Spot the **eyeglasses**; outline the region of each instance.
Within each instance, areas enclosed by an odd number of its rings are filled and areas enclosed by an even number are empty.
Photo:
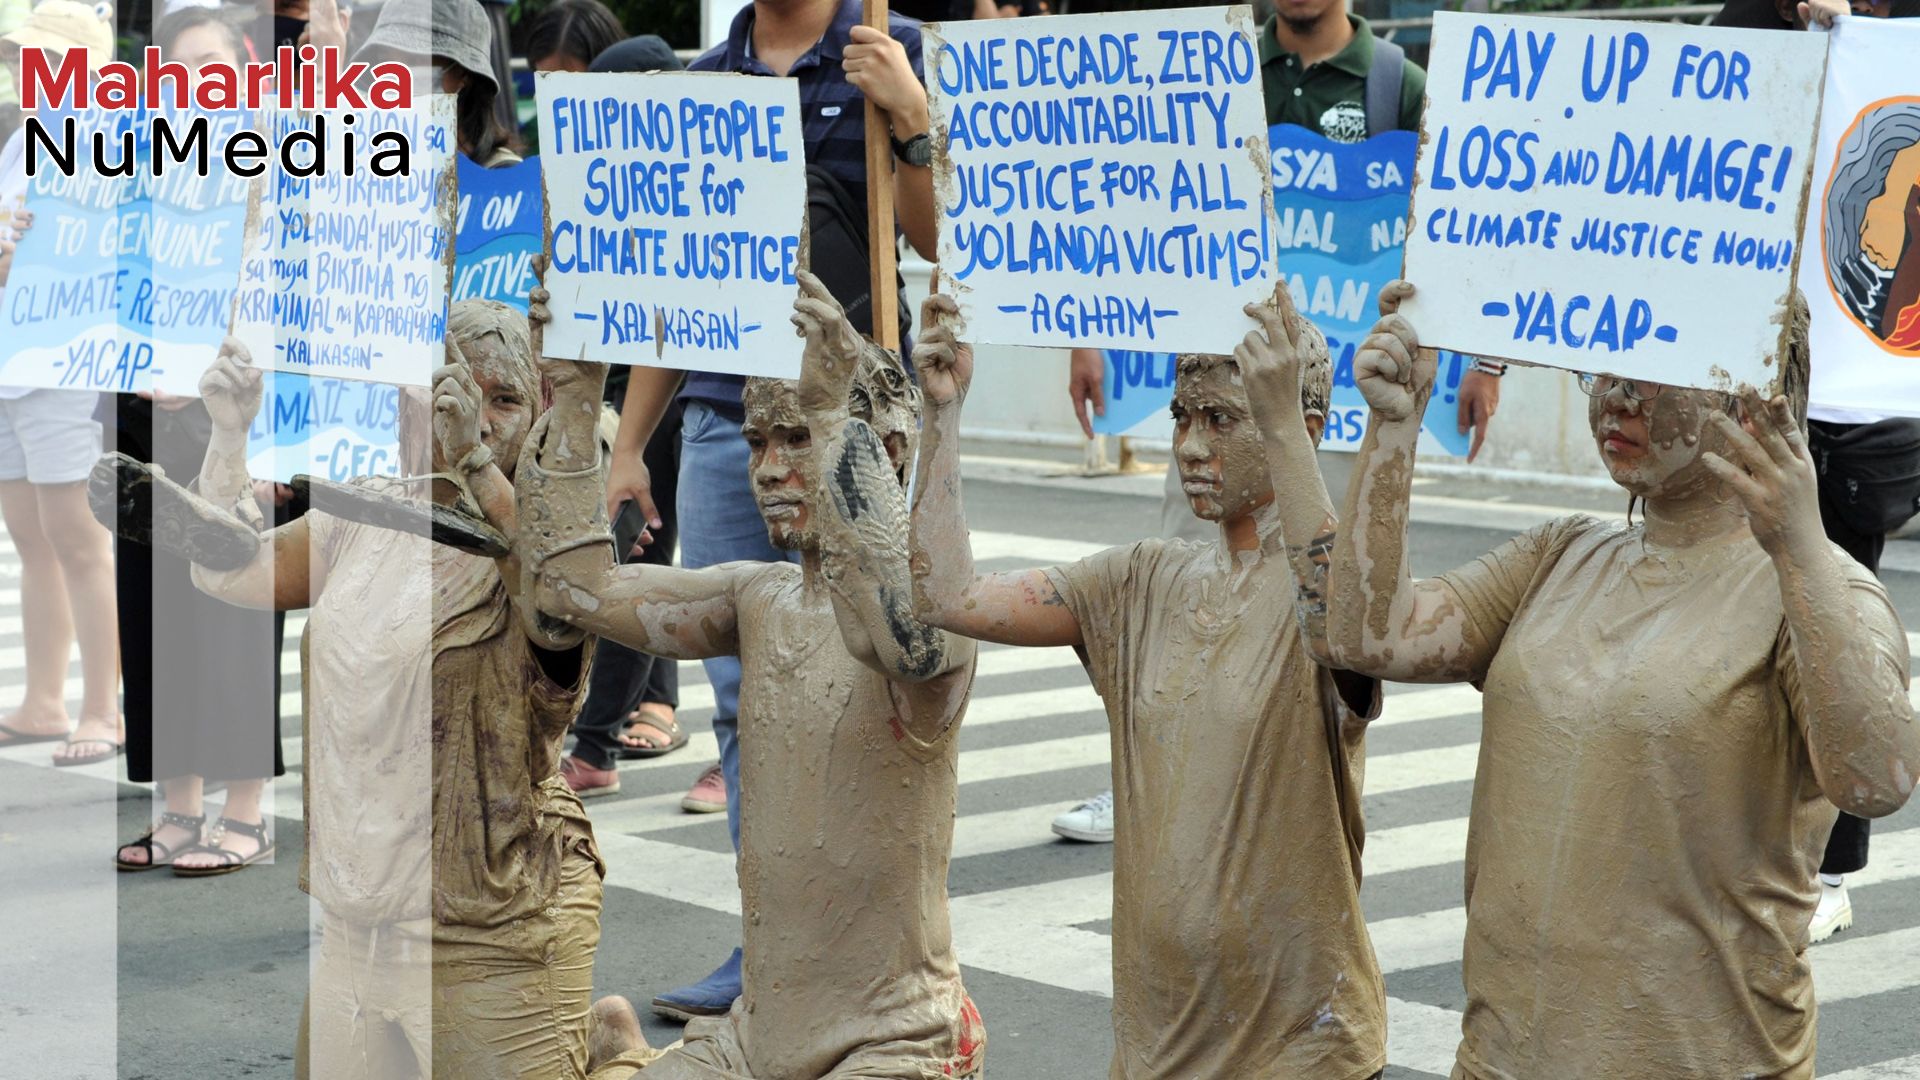
[[[1648,380],[1619,379],[1613,376],[1584,373],[1576,373],[1577,382],[1583,393],[1596,398],[1604,396],[1619,386],[1628,402],[1644,402],[1658,396],[1664,388],[1663,384]]]

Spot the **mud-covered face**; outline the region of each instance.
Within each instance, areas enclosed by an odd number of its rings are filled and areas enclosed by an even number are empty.
[[[493,451],[495,465],[511,480],[523,443],[539,410],[538,389],[528,383],[528,369],[524,361],[512,358],[504,341],[496,335],[484,335],[459,344],[459,354],[464,357],[481,395],[479,432],[482,443]],[[454,463],[446,462],[437,440],[433,439],[433,469],[437,472],[447,471]]]
[[[750,450],[750,481],[772,544],[782,550],[805,550],[811,543],[808,495],[819,470],[818,455],[807,420],[799,407],[793,383],[759,380],[746,397],[746,419],[741,428]]]
[[[1702,453],[1710,449],[1725,457],[1731,457],[1723,436],[1707,422],[1715,410],[1724,410],[1737,417],[1733,399],[1723,393],[1667,386],[1648,401],[1631,401],[1620,387],[1589,399],[1589,421],[1600,455],[1613,480],[1630,493],[1643,498],[1668,497],[1689,493],[1712,481],[1712,476],[1701,462]]]
[[[1207,521],[1226,522],[1243,516],[1272,501],[1274,495],[1264,449],[1237,366],[1223,361],[1196,367],[1183,363],[1177,375],[1172,411],[1175,422],[1174,462],[1194,514]]]

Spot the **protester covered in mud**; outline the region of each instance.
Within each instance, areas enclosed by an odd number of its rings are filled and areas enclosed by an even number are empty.
[[[402,456],[431,466],[403,479],[364,479],[347,488],[313,491],[313,510],[261,538],[221,509],[251,496],[246,436],[262,397],[260,373],[242,344],[230,338],[200,386],[214,429],[197,488],[204,500],[121,458],[116,483],[122,506],[151,502],[153,535],[146,540],[183,549],[203,590],[237,605],[278,609],[310,608],[302,659],[307,709],[307,824],[303,885],[319,901],[327,918],[310,983],[309,1032],[297,1060],[304,1076],[570,1078],[585,1075],[593,963],[604,873],[583,808],[557,774],[562,740],[583,692],[590,650],[580,633],[541,621],[524,607],[512,561],[498,562],[432,543],[423,531],[400,531],[347,519],[378,516],[383,501],[403,508],[427,497],[509,515],[520,448],[543,409],[525,316],[495,302],[467,301],[452,306],[446,364],[433,374],[431,398],[410,391],[401,400]],[[354,494],[367,495],[370,514],[352,504]]]
[[[819,279],[803,273],[793,321],[807,340],[800,381],[749,379],[743,396],[753,489],[773,545],[801,553],[801,564],[738,562],[696,570],[615,561],[607,538],[603,487],[594,437],[604,367],[553,363],[555,402],[518,475],[518,514],[515,551],[540,611],[579,629],[662,656],[690,660],[736,654],[741,658],[741,885],[743,897],[744,989],[728,1015],[690,1021],[683,1045],[662,1055],[645,1047],[630,1005],[616,998],[602,1004],[611,1046],[626,1054],[594,1075],[704,1078],[976,1076],[984,1060],[985,1030],[963,987],[951,941],[946,884],[956,802],[957,735],[973,677],[974,645],[915,622],[906,552],[907,515],[901,477],[918,438],[918,396],[896,356],[859,338]]]
[[[1900,809],[1920,768],[1920,737],[1909,702],[1907,641],[1883,587],[1824,536],[1804,427],[1808,365],[1805,300],[1782,305],[1790,324],[1780,396],[1706,391],[1609,376],[1579,376],[1601,462],[1645,517],[1625,527],[1578,515],[1545,523],[1447,575],[1415,581],[1407,568],[1407,519],[1416,441],[1436,362],[1397,307],[1414,287],[1395,282],[1381,293],[1382,318],[1355,358],[1356,381],[1373,409],[1329,571],[1328,648],[1332,662],[1382,679],[1483,684],[1483,730],[1466,853],[1465,1019],[1455,1078],[1812,1077],[1815,1036],[1814,984],[1805,949],[1819,891],[1815,875],[1837,807],[1869,819]]]
[[[913,520],[917,607],[924,622],[978,639],[1025,646],[1072,646],[1079,650],[1111,720],[1115,807],[1113,952],[1114,1078],[1229,1077],[1352,1080],[1379,1075],[1385,1064],[1385,994],[1359,904],[1363,731],[1379,705],[1377,684],[1316,666],[1306,642],[1325,633],[1320,615],[1296,621],[1295,598],[1303,576],[1318,577],[1320,552],[1284,549],[1282,518],[1317,536],[1332,516],[1315,457],[1332,383],[1325,338],[1296,312],[1282,288],[1275,309],[1248,307],[1260,325],[1231,356],[1186,355],[1177,360],[1174,461],[1194,514],[1218,525],[1216,541],[1146,540],[1055,569],[976,574],[960,498],[959,415],[971,375],[971,354],[939,320],[957,311],[944,295],[929,299],[915,363],[932,410]]]

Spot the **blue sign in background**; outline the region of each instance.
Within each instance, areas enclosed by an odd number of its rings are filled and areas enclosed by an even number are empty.
[[[88,137],[94,130],[106,131],[117,147],[119,132],[142,129],[130,111],[95,110],[80,112],[74,175],[65,175],[46,157],[38,160],[25,205],[34,214],[34,225],[19,241],[0,317],[0,331],[8,345],[0,359],[0,385],[129,392],[147,388],[153,357],[151,343],[133,334],[136,285],[150,276],[139,246],[123,254],[121,220],[136,199],[131,180],[99,176],[91,167]],[[72,112],[42,112],[48,132],[58,138]]]
[[[532,268],[532,257],[542,250],[543,213],[540,162],[536,156],[508,168],[485,169],[461,154],[457,160],[459,202],[456,214],[456,255],[452,288],[452,300],[483,299],[504,302],[523,312],[529,308],[529,292],[537,283]]]
[[[1297,309],[1325,333],[1334,366],[1332,400],[1323,447],[1355,450],[1365,430],[1367,409],[1353,377],[1353,354],[1377,319],[1378,289],[1399,276],[1417,144],[1416,133],[1396,130],[1359,143],[1341,144],[1297,125],[1275,125],[1270,132],[1276,215],[1274,258]],[[1124,433],[1168,406],[1172,393],[1172,357],[1165,354],[1107,351],[1106,416],[1095,420],[1096,433]],[[1456,354],[1441,353],[1436,385],[1422,428],[1449,454],[1465,455],[1470,439],[1457,430],[1458,387],[1469,362]]]

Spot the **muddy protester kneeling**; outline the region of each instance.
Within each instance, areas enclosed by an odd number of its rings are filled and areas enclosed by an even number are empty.
[[[1824,535],[1805,427],[1808,362],[1805,300],[1781,304],[1789,331],[1779,396],[1699,390],[1604,375],[1578,375],[1602,464],[1644,516],[1626,526],[1579,515],[1546,523],[1441,577],[1414,581],[1407,560],[1408,505],[1420,419],[1432,389],[1436,359],[1397,307],[1414,287],[1398,281],[1381,292],[1382,317],[1355,357],[1355,377],[1373,412],[1330,565],[1328,639],[1335,663],[1382,679],[1483,684],[1483,731],[1466,852],[1465,1020],[1453,1075],[1461,1080],[1813,1077],[1816,1003],[1807,949],[1822,851],[1838,808],[1866,818],[1892,814],[1908,800],[1920,762],[1920,737],[1908,702],[1908,642],[1884,588]]]
[[[284,610],[310,608],[302,652],[306,715],[306,857],[300,881],[325,911],[295,1068],[301,1076],[387,1080],[394,1077],[584,1078],[603,870],[582,806],[557,775],[561,743],[584,688],[591,648],[576,630],[539,622],[525,606],[513,564],[431,543],[424,529],[389,528],[432,503],[512,511],[511,478],[543,401],[525,317],[500,304],[470,300],[452,308],[444,366],[434,373],[432,393],[404,392],[400,436],[409,476],[365,479],[315,496],[310,513],[261,537],[224,509],[251,497],[246,452],[248,430],[262,402],[261,374],[240,342],[229,339],[200,386],[214,429],[194,494],[126,460],[108,482],[153,502],[153,544],[171,544],[193,562],[196,585],[230,604]]]
[[[690,1021],[683,1042],[664,1051],[648,1048],[624,999],[601,1002],[605,1049],[597,1050],[595,1080],[624,1077],[759,1080],[815,1080],[826,1077],[967,1077],[979,1074],[986,1046],[981,1018],[964,990],[951,939],[946,882],[956,804],[957,736],[974,673],[974,645],[915,620],[906,550],[908,520],[902,478],[919,436],[919,398],[897,356],[859,338],[820,281],[804,273],[792,320],[805,340],[801,380],[749,379],[743,396],[753,489],[773,544],[802,553],[802,563],[734,563],[696,570],[615,561],[606,537],[605,500],[593,433],[606,368],[588,363],[553,363],[554,405],[518,475],[516,554],[543,617],[656,655],[685,660],[740,656],[741,842],[744,986],[729,1015]]]
[[[1314,458],[1331,388],[1331,367],[1323,335],[1293,310],[1283,287],[1271,308],[1248,307],[1257,325],[1232,356],[1184,355],[1176,361],[1174,465],[1194,514],[1218,525],[1215,541],[1147,540],[1053,569],[979,574],[973,564],[960,493],[960,407],[969,386],[973,356],[942,321],[958,314],[950,297],[929,298],[915,360],[931,410],[912,533],[918,609],[924,621],[986,642],[1077,648],[1109,714],[1115,791],[1112,1078],[1368,1078],[1385,1068],[1384,988],[1359,906],[1364,731],[1380,700],[1373,680],[1330,673],[1313,658],[1325,624],[1318,591],[1326,560],[1324,545],[1287,549],[1281,522],[1298,520],[1303,535],[1331,534],[1332,508]]]

